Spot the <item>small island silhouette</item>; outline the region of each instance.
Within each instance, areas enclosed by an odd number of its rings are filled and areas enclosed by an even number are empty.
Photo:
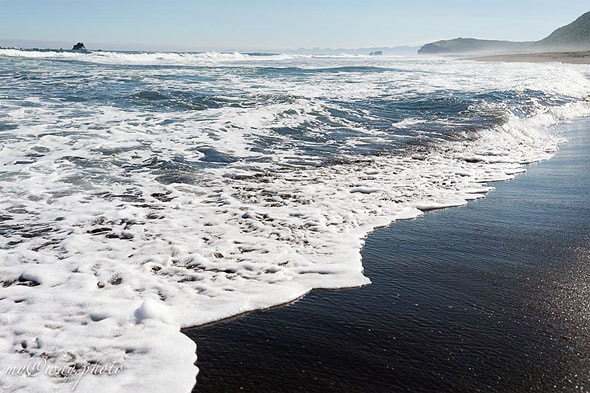
[[[84,43],[80,42],[78,42],[73,46],[72,51],[87,51],[86,47],[85,47]]]

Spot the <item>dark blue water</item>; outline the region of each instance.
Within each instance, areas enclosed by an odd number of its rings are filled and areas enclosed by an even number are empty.
[[[265,155],[268,162],[277,151],[292,151],[306,158],[302,160],[288,159],[284,164],[319,165],[344,160],[348,157],[398,154],[419,145],[437,144],[442,140],[462,140],[476,137],[474,132],[502,125],[512,116],[524,118],[538,114],[540,108],[560,106],[577,100],[566,92],[557,95],[540,89],[504,89],[492,84],[463,88],[460,83],[430,66],[410,67],[402,61],[371,65],[369,60],[356,60],[359,65],[340,65],[336,60],[278,61],[259,60],[257,55],[247,62],[236,62],[207,65],[198,57],[181,65],[158,63],[158,54],[96,52],[92,54],[44,51],[45,58],[16,58],[0,56],[0,95],[2,99],[25,106],[35,104],[22,101],[32,97],[51,102],[54,110],[64,109],[63,119],[79,119],[91,116],[105,106],[140,115],[148,113],[169,115],[166,126],[181,126],[186,122],[186,113],[203,112],[202,117],[207,118],[207,112],[237,109],[254,110],[280,105],[286,108],[275,115],[277,120],[265,125],[271,135],[260,136],[252,134],[251,151]],[[207,146],[212,153],[201,156],[200,161],[215,166],[220,162],[212,146]],[[330,84],[332,91],[309,95],[309,87]],[[233,122],[231,116],[223,129],[244,128],[243,124]],[[439,89],[424,89],[422,84],[434,81],[442,85]],[[360,92],[351,97],[346,94],[346,84]],[[291,126],[279,124],[281,119],[299,119]],[[5,118],[0,121],[0,128],[15,127]],[[235,156],[227,159],[251,160],[247,157]],[[412,119],[412,126],[408,127],[401,122]],[[206,131],[218,133],[220,129],[214,128]],[[138,56],[147,63],[139,63]],[[100,129],[105,125],[95,124]],[[40,54],[33,51],[23,53]]]

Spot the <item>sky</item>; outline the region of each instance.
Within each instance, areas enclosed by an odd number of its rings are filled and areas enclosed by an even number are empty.
[[[571,22],[590,9],[588,0],[368,0],[294,0],[290,1],[272,0],[55,0],[0,0],[0,46],[68,48],[78,41],[83,41],[88,49],[169,50],[204,51],[209,50],[292,50],[300,48],[365,48],[370,47],[419,46],[432,41],[462,37],[524,41],[542,39],[556,28]]]

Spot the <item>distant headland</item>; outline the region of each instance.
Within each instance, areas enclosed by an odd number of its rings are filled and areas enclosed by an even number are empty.
[[[590,51],[590,12],[587,12],[573,22],[565,26],[559,28],[545,38],[538,41],[526,42],[517,42],[493,40],[484,40],[472,38],[459,38],[448,40],[443,40],[430,43],[422,46],[418,52],[420,54],[464,55],[469,54],[489,55],[494,53],[499,54],[531,53],[556,52],[573,52]],[[579,60],[579,56],[574,58]]]

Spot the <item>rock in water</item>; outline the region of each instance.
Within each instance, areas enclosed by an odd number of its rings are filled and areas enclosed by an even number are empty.
[[[87,51],[87,50],[82,42],[78,42],[73,46],[72,51]]]

